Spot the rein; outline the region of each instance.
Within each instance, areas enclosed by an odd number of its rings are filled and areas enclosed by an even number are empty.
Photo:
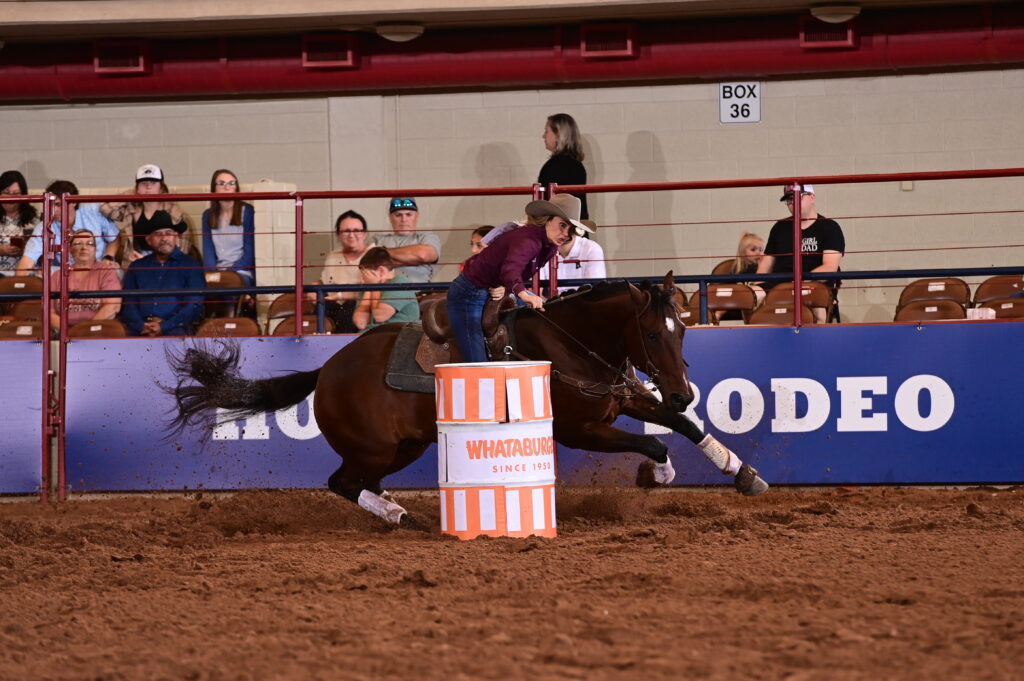
[[[598,381],[587,381],[567,375],[552,367],[552,377],[576,388],[583,394],[595,397],[613,396],[622,398],[637,396],[654,403],[660,403],[630,369],[631,365],[627,359],[623,368],[616,368],[582,342],[571,333],[545,315],[538,314],[539,318],[554,328],[581,348],[586,356],[598,362],[620,379],[621,383],[606,383]],[[648,298],[648,305],[641,310],[634,305],[634,315],[637,331],[640,335],[640,343],[649,372],[645,371],[653,381],[658,372],[650,360],[639,321],[640,314],[649,306],[651,298]],[[533,361],[513,348],[514,331],[509,328],[510,344],[504,348],[504,355],[513,356],[522,361]]]

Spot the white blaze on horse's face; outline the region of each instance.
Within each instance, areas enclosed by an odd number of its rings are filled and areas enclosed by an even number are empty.
[[[666,316],[665,320],[666,326],[669,332],[673,333],[675,329],[675,321],[670,317]]]

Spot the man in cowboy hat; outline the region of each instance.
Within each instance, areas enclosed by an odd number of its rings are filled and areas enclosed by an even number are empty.
[[[131,263],[123,281],[123,290],[154,289],[205,289],[205,280],[200,263],[181,252],[178,239],[188,226],[183,221],[173,225],[169,217],[165,224],[159,223],[144,237],[152,253]],[[160,294],[149,297],[124,298],[121,316],[131,335],[156,337],[192,335],[194,323],[201,317],[203,300],[201,295]]]

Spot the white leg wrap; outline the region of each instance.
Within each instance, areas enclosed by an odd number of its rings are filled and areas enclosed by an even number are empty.
[[[366,510],[391,523],[398,524],[403,516],[408,515],[405,509],[388,498],[383,497],[364,489],[358,498],[358,505]],[[384,496],[390,497],[385,491]]]
[[[743,462],[730,450],[709,434],[697,445],[704,453],[709,460],[723,473],[735,476]]]
[[[676,474],[671,462],[670,458],[663,464],[655,464],[653,472],[654,478],[657,483],[664,485],[666,485],[672,482]]]

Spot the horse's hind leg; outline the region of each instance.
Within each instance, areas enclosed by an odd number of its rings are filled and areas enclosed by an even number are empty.
[[[381,490],[379,477],[370,479],[363,475],[351,465],[344,463],[329,477],[328,486],[331,491],[352,501],[364,509],[391,523],[398,524],[407,514],[405,509],[390,499],[389,495]]]

